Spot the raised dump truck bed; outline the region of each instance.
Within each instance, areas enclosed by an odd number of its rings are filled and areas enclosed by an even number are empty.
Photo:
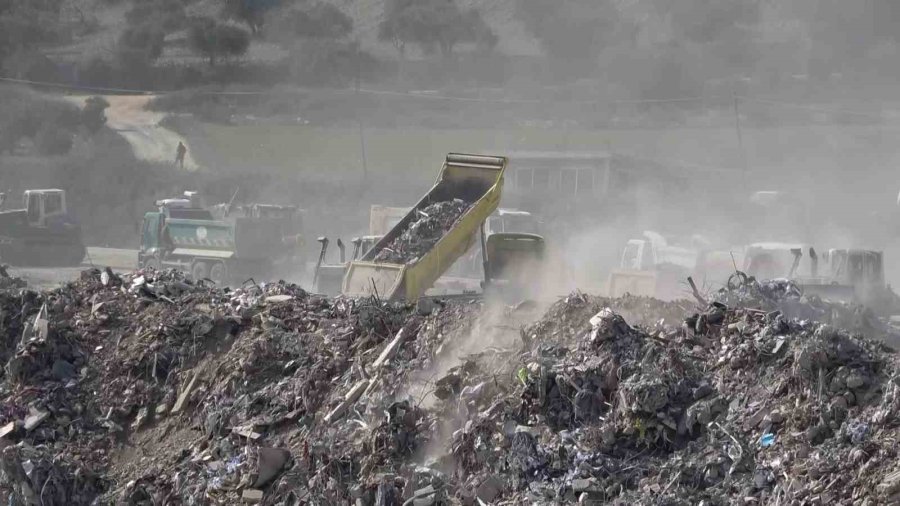
[[[359,260],[351,263],[345,276],[342,290],[344,294],[354,296],[378,295],[383,298],[394,300],[400,299],[415,300],[426,292],[442,274],[448,270],[472,245],[478,236],[480,226],[498,207],[501,197],[503,175],[508,161],[505,157],[459,154],[449,154],[435,184],[427,194]],[[435,203],[451,201],[455,199],[465,201],[469,206],[455,223],[427,252],[404,264],[374,261],[379,254],[419,219],[422,210]]]

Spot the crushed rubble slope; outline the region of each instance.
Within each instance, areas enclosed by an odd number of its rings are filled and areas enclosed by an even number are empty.
[[[753,283],[720,293],[709,306],[636,297],[605,299],[576,292],[548,307],[493,307],[480,301],[420,301],[417,305],[390,303],[376,299],[322,298],[287,283],[249,284],[233,291],[191,281],[174,272],[149,271],[119,276],[110,271],[88,270],[80,280],[53,291],[35,292],[9,281],[0,292],[0,329],[3,333],[3,377],[0,386],[0,499],[10,504],[358,504],[362,505],[503,504],[886,504],[900,501],[900,467],[896,442],[900,433],[900,367],[891,349],[853,329],[841,329],[833,315],[860,310],[805,297],[789,289],[763,290]],[[801,318],[778,308],[786,304],[800,312]]]

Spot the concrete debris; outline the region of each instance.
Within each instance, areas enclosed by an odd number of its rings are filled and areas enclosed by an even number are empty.
[[[395,238],[375,256],[375,261],[383,263],[405,264],[414,262],[433,248],[440,240],[468,210],[472,204],[459,199],[455,199],[448,201],[436,202],[416,211],[416,217],[399,236]]]
[[[322,298],[288,283],[253,284],[234,291],[188,280],[176,272],[147,270],[114,278],[92,269],[75,282],[53,291],[0,292],[1,357],[5,365],[0,384],[0,501],[11,504],[343,504],[364,505],[531,504],[891,504],[899,497],[900,365],[896,356],[877,340],[879,329],[859,322],[843,328],[839,312],[863,310],[807,298],[781,283],[736,284],[698,308],[695,301],[664,302],[638,297],[606,299],[573,292],[542,314],[488,308],[476,301],[443,301],[428,308],[367,298]]]
[[[7,272],[8,266],[6,265],[0,264],[0,291],[16,292],[27,287],[27,282],[21,278],[12,276]]]

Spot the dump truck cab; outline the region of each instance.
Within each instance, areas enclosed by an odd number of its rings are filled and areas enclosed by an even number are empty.
[[[490,216],[486,222],[486,232],[488,236],[498,233],[535,234],[539,231],[539,222],[531,212],[515,209],[500,208],[495,213]]]
[[[545,242],[543,236],[528,233],[500,232],[489,234],[484,230],[482,238],[482,254],[484,266],[484,280],[482,288],[486,294],[498,294],[505,300],[529,298],[540,286],[541,280],[539,275],[545,255]]]
[[[164,199],[156,202],[157,210],[145,214],[142,226],[139,260],[141,268],[175,268],[189,272],[194,279],[208,278],[220,284],[239,282],[254,277],[268,277],[272,275],[276,260],[280,260],[292,249],[285,246],[281,220],[249,216],[235,216],[224,220],[215,218],[210,210],[203,207],[198,195],[186,192],[185,198]]]
[[[619,267],[611,272],[607,283],[608,295],[612,297],[619,297],[628,294],[668,299],[678,298],[681,294],[681,282],[688,276],[692,275],[696,269],[700,249],[706,241],[698,236],[690,237],[690,247],[673,244],[660,234],[652,231],[643,231],[643,238],[627,240],[620,259]]]

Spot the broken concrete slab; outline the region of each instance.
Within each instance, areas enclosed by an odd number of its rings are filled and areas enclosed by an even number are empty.
[[[31,414],[25,418],[24,427],[27,433],[34,429],[38,426],[50,416],[50,411],[44,411],[32,410]]]
[[[278,475],[291,457],[290,451],[282,448],[273,448],[264,447],[259,448],[256,478],[253,487],[258,488],[262,487],[271,481],[274,477]]]
[[[254,489],[245,489],[242,494],[241,498],[243,503],[252,504],[257,504],[263,501],[264,494],[262,490]]]
[[[479,500],[490,503],[496,500],[503,492],[505,485],[503,481],[495,475],[490,475],[476,488],[476,496]]]

